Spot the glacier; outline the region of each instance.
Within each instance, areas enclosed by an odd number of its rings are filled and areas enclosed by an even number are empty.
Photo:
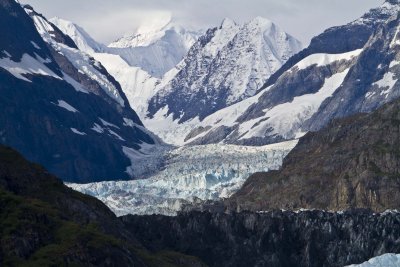
[[[229,197],[240,188],[249,176],[256,172],[280,169],[284,158],[297,144],[297,140],[260,147],[253,147],[217,144],[201,146],[190,146],[177,148],[170,151],[166,151],[163,155],[165,161],[162,170],[145,179],[126,181],[114,181],[84,184],[66,184],[71,188],[99,199],[105,203],[116,215],[121,216],[128,214],[146,215],[151,214],[176,215],[184,205],[200,200],[214,200]]]
[[[400,266],[400,254],[395,254],[389,253],[378,257],[373,258],[368,261],[361,264],[355,264],[347,266],[345,267],[396,267]]]

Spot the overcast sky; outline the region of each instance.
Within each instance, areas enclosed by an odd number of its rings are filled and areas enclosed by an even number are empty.
[[[31,4],[39,12],[50,18],[56,16],[72,21],[81,26],[97,40],[107,44],[127,33],[133,33],[140,25],[152,22],[156,18],[167,17],[170,13],[178,23],[194,28],[206,28],[219,25],[223,18],[228,17],[240,23],[247,21],[256,16],[266,17],[279,25],[287,32],[291,34],[307,45],[310,39],[328,27],[347,23],[355,19],[373,7],[379,6],[384,0],[22,0],[19,2]]]

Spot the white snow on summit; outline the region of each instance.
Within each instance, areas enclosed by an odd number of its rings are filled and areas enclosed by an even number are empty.
[[[86,31],[77,25],[69,21],[56,17],[52,18],[48,20],[55,25],[65,34],[71,38],[79,49],[84,52],[89,54],[93,52],[102,50],[104,46],[99,43],[92,38]]]
[[[135,34],[125,36],[108,47],[93,40],[84,30],[74,23],[58,18],[51,19],[51,22],[55,24],[63,33],[67,35],[73,40],[80,50],[90,55],[100,62],[107,70],[120,84],[132,107],[139,115],[142,120],[146,116],[149,99],[157,92],[157,85],[161,83],[163,75],[175,67],[182,59],[200,34],[199,32],[187,30],[173,22],[169,16],[158,20],[153,23],[139,28]]]
[[[160,29],[153,29],[149,32],[147,32],[143,29],[139,29],[139,32],[131,36],[126,36],[108,46],[107,53],[119,55],[131,66],[138,67],[145,71],[155,78],[162,78],[165,74],[176,66],[184,57],[190,48],[195,42],[201,33],[201,32],[188,30],[172,21],[170,21]]]

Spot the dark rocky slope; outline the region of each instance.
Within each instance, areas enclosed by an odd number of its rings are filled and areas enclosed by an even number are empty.
[[[351,208],[367,208],[377,211],[383,211],[387,209],[400,209],[400,102],[398,100],[385,106],[370,114],[363,114],[336,121],[321,131],[307,134],[285,159],[281,170],[265,173],[257,173],[250,177],[240,191],[227,201],[228,205],[233,208],[254,210],[311,208],[335,210],[341,210]]]
[[[74,191],[64,186],[62,182],[38,165],[29,163],[20,155],[9,148],[0,146],[0,266],[204,266],[195,258],[173,252],[165,251],[158,253],[151,253],[145,249],[104,204],[93,198]]]
[[[260,214],[244,212],[231,214],[194,212],[180,215],[176,217],[152,216],[128,216],[124,218],[125,223],[137,238],[147,246],[155,250],[172,249],[197,256],[203,260],[210,266],[239,266],[298,267],[340,267],[350,264],[361,263],[375,256],[389,252],[400,253],[400,214],[393,214],[375,215],[366,211],[349,211],[341,214],[318,211],[308,211],[299,213],[275,211],[270,213]]]
[[[0,143],[13,147],[30,160],[38,162],[63,179],[72,182],[89,182],[114,179],[129,179],[135,176],[131,173],[143,167],[131,162],[122,147],[136,151],[140,149],[140,144],[154,144],[158,142],[154,135],[145,130],[137,115],[131,108],[119,85],[98,62],[79,53],[72,41],[53,25],[54,31],[47,32],[63,50],[70,52],[82,62],[88,61],[88,68],[93,68],[92,75],[88,75],[79,69],[62,53],[44,41],[35,26],[34,19],[38,25],[38,20],[46,21],[44,17],[34,12],[30,6],[24,10],[15,0],[0,0],[0,76],[0,105],[2,109],[0,116]],[[115,89],[114,94],[120,96],[119,102],[106,91],[104,83]],[[23,70],[21,75],[13,74],[9,66],[14,66]],[[103,81],[96,77],[95,73],[101,74]],[[133,171],[129,174],[126,170],[132,166]]]

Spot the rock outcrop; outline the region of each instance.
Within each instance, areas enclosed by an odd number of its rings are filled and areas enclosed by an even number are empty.
[[[299,143],[285,159],[281,170],[267,173],[258,173],[251,176],[240,191],[227,201],[228,205],[232,208],[255,210],[309,208],[313,209],[340,210],[351,208],[367,208],[376,211],[381,211],[400,208],[400,155],[400,104],[398,100],[385,106],[370,114],[357,115],[331,123],[328,127],[318,132],[310,133],[300,139]]]

